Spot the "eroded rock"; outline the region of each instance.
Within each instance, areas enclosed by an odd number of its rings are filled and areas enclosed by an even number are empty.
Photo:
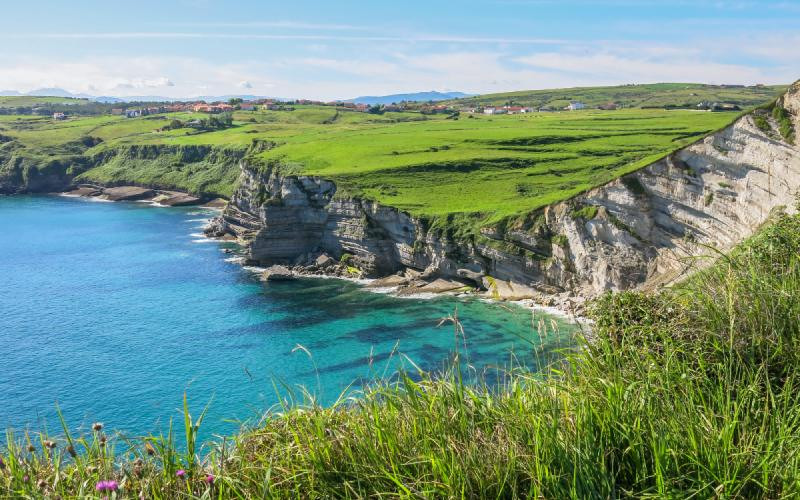
[[[295,278],[291,270],[284,266],[278,265],[273,265],[268,268],[262,273],[261,277],[262,281],[285,281],[290,280]]]

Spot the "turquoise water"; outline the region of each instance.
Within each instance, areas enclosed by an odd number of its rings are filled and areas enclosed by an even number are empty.
[[[427,371],[440,368],[450,358],[457,343],[452,326],[436,327],[440,319],[457,311],[466,333],[466,350],[462,339],[457,342],[477,372],[492,371],[492,366],[507,366],[512,352],[523,361],[532,362],[530,339],[548,350],[562,345],[572,327],[558,320],[557,331],[539,340],[531,325],[545,319],[548,325],[554,318],[520,308],[458,298],[402,299],[366,291],[352,283],[328,278],[262,285],[253,273],[226,259],[221,243],[205,240],[197,234],[211,213],[197,208],[158,208],[140,203],[106,203],[54,196],[0,197],[0,390],[0,428],[60,430],[55,410],[57,402],[71,427],[85,430],[95,420],[132,435],[164,431],[170,418],[181,419],[182,394],[186,391],[195,414],[211,400],[203,435],[234,433],[239,421],[255,419],[288,393],[281,385],[304,386],[325,403],[330,403],[347,387],[393,372],[399,366],[411,367],[404,355]]]

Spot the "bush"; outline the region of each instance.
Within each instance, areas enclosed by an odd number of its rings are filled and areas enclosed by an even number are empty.
[[[755,114],[753,117],[754,123],[758,129],[768,134],[772,134],[772,128],[769,123],[767,119],[764,115],[760,114]]]
[[[587,221],[593,219],[597,216],[598,210],[597,206],[590,205],[586,205],[578,209],[571,212],[571,216],[576,219],[581,218]]]
[[[780,106],[776,105],[773,109],[772,116],[777,121],[780,134],[789,144],[794,144],[795,136],[794,128],[791,117],[787,110]]]

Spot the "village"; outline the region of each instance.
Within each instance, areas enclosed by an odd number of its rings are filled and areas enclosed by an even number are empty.
[[[381,114],[387,112],[417,111],[426,114],[447,114],[460,113],[494,115],[508,115],[538,112],[551,112],[563,110],[572,111],[587,109],[585,104],[575,101],[563,108],[554,108],[547,106],[538,108],[515,105],[475,107],[459,107],[450,105],[416,102],[404,102],[381,105],[336,101],[321,101],[302,99],[291,101],[280,101],[272,99],[262,99],[250,101],[244,101],[240,99],[232,99],[227,102],[216,102],[208,103],[204,101],[164,104],[145,106],[119,107],[110,109],[111,114],[131,118],[159,114],[178,112],[189,112],[214,114],[238,111],[255,111],[259,110],[280,111],[291,111],[295,105],[329,106],[357,112]],[[64,112],[53,113],[53,119],[62,120],[68,118]],[[610,103],[597,107],[606,110],[617,109],[617,104]]]
[[[617,103],[610,102],[591,107],[579,101],[571,101],[564,107],[543,106],[539,107],[524,106],[511,103],[501,106],[481,106],[469,107],[429,102],[405,101],[397,103],[375,105],[340,101],[322,101],[303,99],[282,101],[274,99],[261,99],[246,101],[234,97],[227,102],[218,101],[209,103],[204,101],[147,104],[133,103],[124,107],[115,107],[110,109],[110,114],[130,118],[166,113],[189,112],[215,114],[237,111],[292,111],[296,105],[328,106],[350,111],[377,114],[389,112],[418,112],[424,114],[446,114],[455,116],[459,114],[508,115],[565,111],[577,111],[589,109],[614,110],[623,107]],[[733,104],[703,101],[696,105],[696,110],[717,111],[734,111],[741,109]],[[53,112],[52,116],[53,120],[66,120],[70,114],[63,112]]]

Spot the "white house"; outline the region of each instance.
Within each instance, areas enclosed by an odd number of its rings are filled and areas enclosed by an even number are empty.
[[[499,114],[503,114],[507,113],[507,110],[503,108],[487,107],[485,108],[484,109],[484,114],[490,115]]]
[[[52,118],[55,120],[64,120],[67,118],[66,117],[65,113],[61,112],[55,112],[54,114],[53,112]]]
[[[586,105],[582,103],[577,101],[574,101],[570,102],[567,108],[568,109],[572,111],[578,110],[585,109]]]

